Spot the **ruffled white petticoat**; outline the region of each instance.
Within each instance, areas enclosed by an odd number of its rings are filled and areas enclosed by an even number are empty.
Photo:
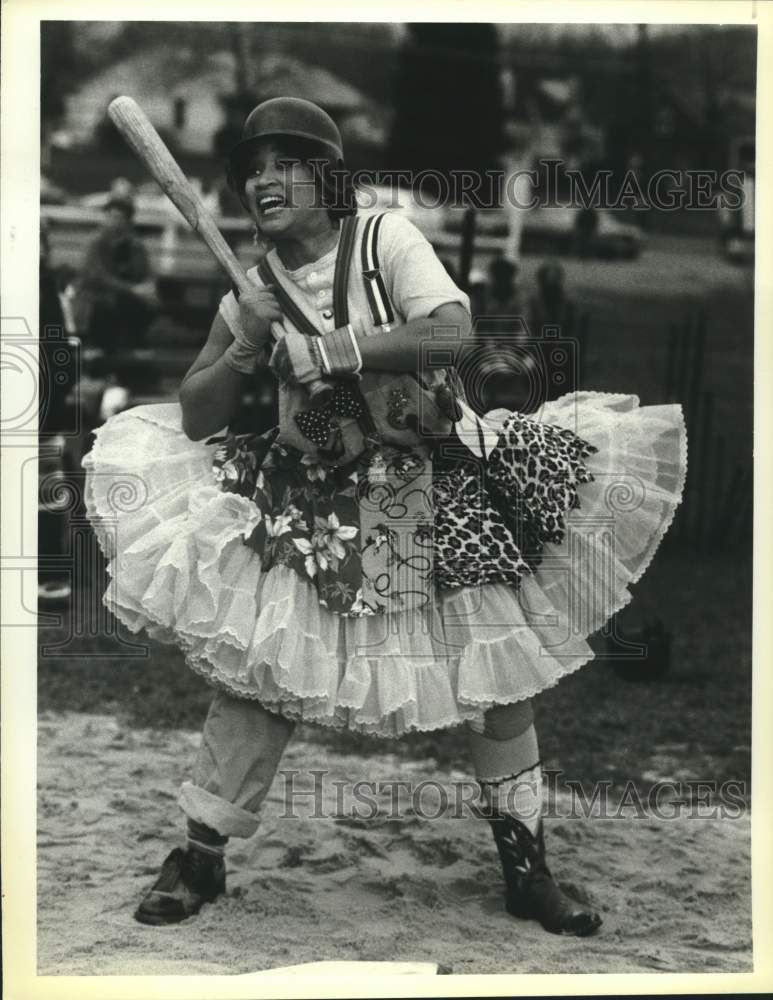
[[[599,450],[583,461],[595,480],[578,488],[582,508],[569,512],[563,544],[547,544],[537,573],[524,579],[519,591],[503,583],[439,591],[426,608],[389,615],[352,618],[337,616],[320,606],[314,584],[282,564],[262,573],[259,555],[242,541],[257,526],[257,508],[246,498],[219,490],[211,471],[215,446],[189,440],[182,431],[179,404],[142,405],[114,416],[97,431],[95,444],[83,463],[87,471],[86,507],[109,563],[110,583],[103,602],[129,629],[181,647],[191,668],[214,683],[292,718],[384,736],[478,721],[490,706],[525,699],[553,685],[594,657],[586,639],[632,598],[628,588],[645,571],[680,502],[686,472],[687,444],[681,408],[677,405],[640,406],[635,396],[577,392],[545,405],[537,418],[572,430]]]

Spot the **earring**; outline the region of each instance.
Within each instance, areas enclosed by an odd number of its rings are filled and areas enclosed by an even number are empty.
[[[253,228],[252,239],[253,245],[258,246],[259,242],[259,232],[257,224],[253,224]]]

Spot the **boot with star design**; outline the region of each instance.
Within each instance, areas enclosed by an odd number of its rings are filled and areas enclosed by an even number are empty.
[[[515,917],[538,920],[545,930],[555,934],[587,936],[595,933],[603,922],[599,914],[568,897],[555,882],[546,863],[543,824],[541,818],[535,836],[521,821],[507,814],[495,811],[487,817],[492,828],[500,858],[506,887],[506,911]]]

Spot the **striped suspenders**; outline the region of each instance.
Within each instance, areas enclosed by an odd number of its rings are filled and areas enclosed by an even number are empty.
[[[378,240],[383,213],[365,219],[361,245],[361,268],[366,294],[374,325],[388,329],[395,319],[394,311],[387,289],[378,254]],[[357,216],[348,216],[343,220],[335,271],[333,294],[335,327],[345,326],[349,321],[347,294],[357,226]],[[258,272],[263,283],[273,285],[275,293],[284,314],[299,331],[307,335],[319,335],[319,331],[287,294],[278,280],[268,260],[265,256],[258,265]],[[238,300],[239,294],[235,286],[233,290]]]
[[[361,248],[361,257],[362,275],[374,325],[383,327],[387,333],[395,318],[393,308],[387,290],[378,255],[378,238],[383,214],[368,217],[365,223]]]

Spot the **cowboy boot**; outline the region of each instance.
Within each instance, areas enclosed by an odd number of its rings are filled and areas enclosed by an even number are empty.
[[[524,824],[510,815],[495,812],[493,817],[487,817],[493,831],[501,862],[506,886],[506,909],[512,916],[538,920],[546,931],[557,934],[586,936],[594,933],[602,923],[600,915],[569,898],[554,881],[545,860],[543,825],[541,820],[535,837]]]
[[[211,902],[225,891],[225,866],[223,856],[189,847],[185,849],[177,847],[168,856],[164,862],[157,880],[142,900],[134,915],[135,919],[143,924],[158,925],[177,923],[197,913],[205,902]]]

